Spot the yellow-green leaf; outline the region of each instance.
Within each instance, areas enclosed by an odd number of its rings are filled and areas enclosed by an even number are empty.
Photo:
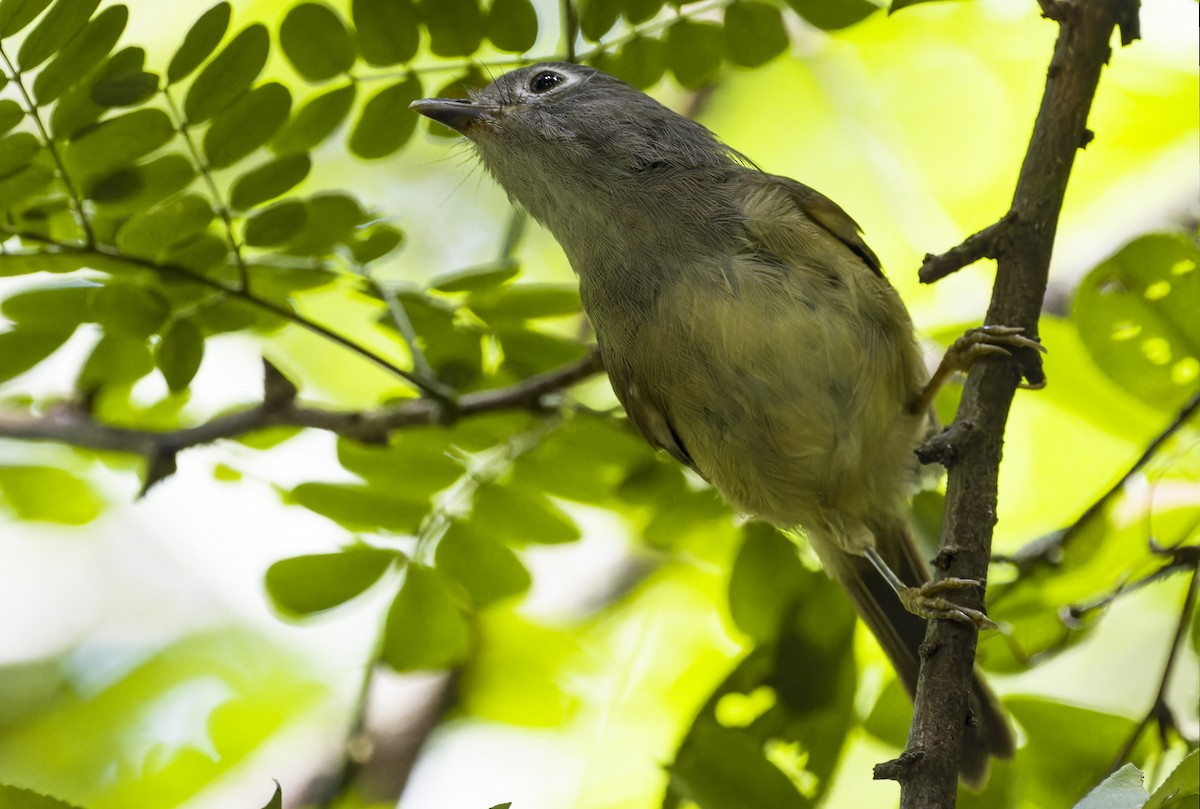
[[[94,290],[90,303],[91,317],[110,334],[118,334],[142,340],[157,332],[166,320],[169,313],[169,306],[162,296],[152,290],[136,284],[116,282],[104,285]]]
[[[276,608],[289,615],[306,616],[336,607],[360,595],[379,579],[392,565],[403,558],[398,552],[359,545],[335,553],[301,556],[277,561],[268,568],[265,578],[266,590]]]
[[[17,60],[23,72],[31,70],[59,51],[66,44],[82,29],[98,6],[100,0],[57,0],[37,25],[25,38],[18,52]]]
[[[202,232],[213,218],[214,212],[208,200],[196,194],[188,194],[168,201],[150,210],[132,217],[116,233],[116,246],[130,255],[153,258],[169,247]]]
[[[86,27],[45,67],[39,71],[33,82],[33,91],[40,105],[49,104],[98,65],[115,45],[123,31],[128,19],[128,9],[123,5],[114,5],[105,9],[88,23]]]
[[[203,335],[191,320],[177,320],[164,332],[155,352],[156,363],[171,392],[179,392],[185,390],[195,376],[202,362],[205,345]]]
[[[424,566],[409,564],[404,582],[389,611],[384,636],[382,659],[396,671],[406,671],[449,668],[464,661],[471,648],[470,630],[465,617],[449,593],[445,583],[437,572]]]

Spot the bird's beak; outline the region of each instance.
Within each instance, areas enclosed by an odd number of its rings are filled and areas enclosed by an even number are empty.
[[[412,110],[465,134],[471,126],[490,117],[490,110],[468,99],[446,98],[428,98],[414,101],[408,106]]]

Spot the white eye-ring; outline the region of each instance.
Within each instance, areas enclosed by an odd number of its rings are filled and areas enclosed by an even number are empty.
[[[529,82],[529,90],[536,94],[543,94],[564,83],[566,79],[564,76],[554,71],[544,70],[536,74]]]

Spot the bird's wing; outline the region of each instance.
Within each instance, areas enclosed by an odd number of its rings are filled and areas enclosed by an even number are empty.
[[[794,214],[799,214],[833,236],[861,258],[865,265],[877,275],[883,275],[879,259],[861,237],[861,229],[857,222],[832,200],[808,186],[789,178],[755,171],[747,171],[738,178],[743,185],[747,232],[775,254],[788,254],[787,245],[795,236],[797,222]],[[781,198],[791,203],[791,210],[778,205]]]

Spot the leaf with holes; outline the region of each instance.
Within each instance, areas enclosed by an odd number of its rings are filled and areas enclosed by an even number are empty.
[[[725,23],[723,29],[725,44],[725,53],[730,62],[746,67],[759,67],[782,53],[788,47],[788,38],[779,9],[761,0],[748,0],[729,6],[725,12]]]
[[[1083,340],[1096,363],[1124,389],[1156,407],[1175,411],[1195,391],[1200,375],[1200,277],[1200,250],[1190,238],[1181,234],[1152,234],[1134,240],[1090,272],[1079,286],[1072,305],[1072,316]]]
[[[155,352],[155,361],[170,390],[177,393],[186,390],[198,371],[203,358],[205,342],[202,334],[192,320],[177,320],[164,332]]]
[[[207,120],[228,105],[250,87],[265,65],[270,47],[270,38],[266,27],[260,23],[255,23],[242,30],[199,74],[190,87],[184,102],[184,111],[189,125],[195,125]]]
[[[364,159],[376,159],[388,156],[400,149],[413,133],[417,123],[417,116],[408,111],[408,104],[421,97],[422,89],[418,76],[411,74],[402,81],[386,87],[367,101],[351,133],[348,143],[351,152]]]
[[[287,119],[291,108],[291,94],[283,85],[276,82],[267,82],[247,92],[214,117],[204,136],[203,144],[206,157],[213,168],[223,168],[234,164],[270,140]]]
[[[132,217],[116,233],[116,244],[119,249],[131,255],[152,259],[169,247],[204,231],[214,216],[212,207],[208,200],[196,194],[187,194]]]
[[[464,661],[471,649],[471,634],[466,618],[452,597],[445,581],[435,570],[410,563],[404,582],[389,611],[384,632],[382,660],[398,672],[448,668]]]
[[[399,552],[361,545],[347,548],[337,553],[300,556],[279,560],[268,568],[265,578],[266,590],[276,608],[286,614],[293,616],[307,616],[339,606],[357,597],[377,582],[392,565],[404,558]]]
[[[425,23],[430,39],[430,49],[435,55],[444,57],[469,56],[479,49],[484,35],[484,17],[477,0],[420,0],[419,11]]]
[[[168,84],[174,84],[187,77],[207,59],[217,47],[227,31],[232,9],[228,2],[219,2],[199,17],[186,34],[183,42],[170,61],[167,72]]]
[[[493,0],[487,19],[487,37],[498,50],[522,54],[532,48],[537,40],[538,30],[538,21],[536,9],[530,0]]]
[[[234,183],[230,192],[230,204],[236,210],[247,210],[287,192],[303,181],[309,174],[312,164],[311,158],[306,152],[288,154],[271,160],[240,176]]]
[[[282,49],[293,66],[302,77],[311,82],[324,81],[346,72],[353,66],[356,56],[353,42],[340,16],[324,4],[306,2],[293,7],[289,10],[280,27],[279,38]]]
[[[365,61],[374,66],[384,67],[408,62],[415,56],[419,42],[419,19],[411,0],[352,0],[351,15],[356,31],[358,47]]]
[[[40,105],[48,105],[97,66],[107,56],[122,34],[128,19],[128,9],[122,5],[115,5],[107,8],[90,21],[81,33],[72,39],[60,53],[38,73],[33,83],[33,92]]]
[[[63,48],[86,24],[99,4],[99,0],[58,0],[25,38],[18,52],[17,59],[22,71],[28,71],[36,67]]]
[[[276,138],[270,147],[278,154],[303,152],[313,148],[331,135],[346,117],[352,108],[357,88],[351,83],[319,95],[304,103]]]

